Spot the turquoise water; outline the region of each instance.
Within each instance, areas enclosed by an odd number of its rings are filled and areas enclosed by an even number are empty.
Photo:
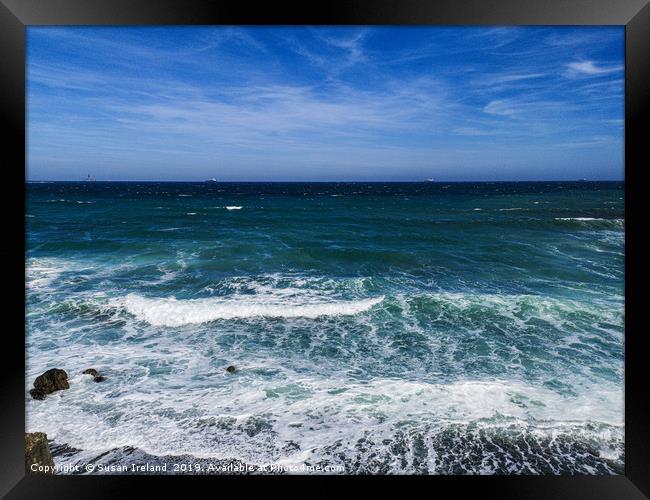
[[[46,368],[67,369],[71,388],[35,402],[26,394],[27,426],[76,451],[54,458],[63,464],[83,461],[109,451],[135,447],[149,454],[239,459],[252,464],[344,464],[347,473],[623,473],[624,248],[624,184],[615,182],[537,183],[286,183],[96,183],[28,183],[27,188],[27,386]],[[99,385],[80,371],[95,367],[108,379]],[[239,369],[233,376],[224,371],[231,363]]]

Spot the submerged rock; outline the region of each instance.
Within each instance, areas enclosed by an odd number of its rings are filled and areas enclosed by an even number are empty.
[[[235,373],[236,371],[236,367],[232,365],[226,368],[226,371],[229,373]]]
[[[104,376],[100,375],[99,374],[97,370],[93,368],[90,368],[83,371],[83,374],[87,374],[93,376],[95,382],[101,382],[105,380],[106,379]]]
[[[52,474],[54,471],[54,462],[48,444],[47,435],[41,432],[25,433],[25,466],[26,472],[30,473],[39,472]]]
[[[30,390],[31,396],[35,399],[43,399],[46,395],[59,390],[68,389],[69,386],[67,373],[63,370],[57,368],[48,370],[36,378],[33,384],[35,389]]]

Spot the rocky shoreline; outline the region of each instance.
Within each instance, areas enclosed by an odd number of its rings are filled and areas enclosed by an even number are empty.
[[[25,468],[28,473],[67,474],[150,474],[237,475],[260,474],[281,474],[281,471],[264,470],[261,466],[250,464],[234,459],[199,458],[189,455],[170,455],[156,456],[130,446],[113,449],[95,456],[91,456],[82,450],[48,440],[47,435],[41,432],[33,432],[25,434]],[[68,375],[65,370],[53,368],[36,377],[29,393],[33,399],[41,400],[53,392],[69,389]],[[92,376],[95,382],[102,382],[107,379],[94,368],[87,368],[81,374]],[[230,374],[236,373],[236,367],[231,365],[225,369]]]
[[[601,428],[600,424],[588,424],[584,427],[561,429],[551,434],[540,434],[520,426],[481,427],[459,424],[439,428],[433,424],[427,424],[415,434],[399,430],[379,441],[370,436],[360,439],[346,449],[339,440],[317,450],[315,463],[304,462],[305,466],[313,470],[290,470],[299,473],[334,471],[328,467],[341,465],[345,474],[395,474],[395,462],[399,459],[398,470],[414,474],[462,475],[467,474],[578,474],[599,475],[624,474],[625,453],[623,444],[617,433],[605,444],[599,436],[610,427]],[[51,440],[42,432],[26,433],[25,464],[28,473],[123,475],[260,475],[290,473],[279,466],[266,468],[233,458],[200,458],[187,454],[154,455],[134,446],[122,446],[101,452],[79,449]],[[36,378],[34,388],[39,396],[69,388],[65,371],[53,369]],[[88,369],[85,374],[94,377],[100,376],[96,370]],[[239,371],[232,365],[225,370],[233,375]]]
[[[49,445],[47,435],[41,432],[35,432],[33,433],[26,433],[25,438],[25,467],[26,473],[39,473],[54,474],[54,460]]]
[[[138,448],[129,446],[117,448],[96,455],[67,445],[49,441],[49,448],[57,466],[56,474],[141,475],[270,475],[282,474],[282,471],[261,470],[260,466],[246,463],[240,460],[234,459],[198,458],[191,455],[156,455],[150,454]]]
[[[191,455],[153,455],[131,446],[112,449],[98,455],[93,455],[65,444],[60,444],[48,439],[46,434],[41,432],[25,433],[25,471],[31,474],[73,474],[129,475],[254,475],[258,474],[271,475],[283,474],[282,470],[266,470],[257,465],[248,464],[240,460],[232,459],[198,458]]]

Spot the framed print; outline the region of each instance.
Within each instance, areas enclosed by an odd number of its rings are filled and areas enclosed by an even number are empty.
[[[9,286],[7,316],[14,320],[6,355],[3,493],[11,497],[108,495],[156,482],[170,489],[208,480],[224,485],[312,489],[354,480],[371,487],[403,487],[414,480],[487,495],[548,498],[644,498],[648,493],[648,396],[644,390],[642,332],[633,322],[641,316],[644,257],[640,252],[641,194],[645,146],[649,7],[642,1],[537,4],[533,2],[393,3],[365,1],[307,7],[254,7],[228,2],[2,2],[3,111],[8,125],[6,149],[16,155],[6,168],[11,188],[6,199],[10,239],[5,248]]]

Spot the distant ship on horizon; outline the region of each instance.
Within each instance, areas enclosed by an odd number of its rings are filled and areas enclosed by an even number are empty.
[[[423,181],[425,182],[435,182],[435,179],[433,178],[428,178]]]
[[[213,178],[206,180],[203,182],[210,183],[215,183],[219,181],[217,179],[213,177]]]
[[[90,173],[89,175],[88,173],[86,180],[85,178],[85,182],[94,182],[96,181],[95,177],[91,177]]]

